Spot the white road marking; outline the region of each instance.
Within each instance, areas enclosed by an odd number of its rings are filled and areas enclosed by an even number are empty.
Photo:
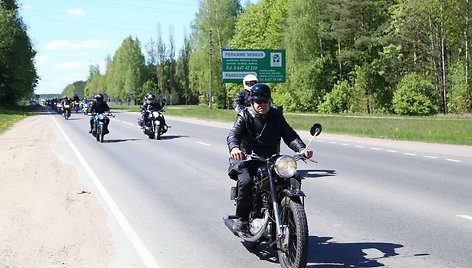
[[[133,245],[146,266],[147,267],[151,267],[158,268],[160,267],[152,255],[141,240],[133,229],[108,192],[97,176],[88,164],[85,159],[71,141],[67,135],[54,117],[51,113],[49,113],[52,118],[69,145],[76,155],[78,159],[88,174],[91,178],[97,189],[119,224]]]
[[[472,216],[464,215],[455,215],[457,216],[465,219],[472,220]]]
[[[202,142],[198,142],[196,143],[201,144],[207,146],[211,146],[211,144],[209,144]]]
[[[130,123],[122,120],[116,119],[113,120],[119,122],[129,125],[134,126],[135,124]],[[136,125],[137,126],[139,127],[137,124]]]
[[[414,153],[404,152],[399,152],[405,155],[412,156],[417,156],[426,158],[431,159],[437,159],[446,160],[452,162],[462,163],[463,162],[462,160],[441,158],[436,156],[426,155],[419,155]],[[360,149],[366,148],[366,146],[360,145],[353,145],[346,143],[332,141],[318,140],[320,142],[327,142],[331,144],[339,144],[343,146],[353,146],[357,148],[362,148]],[[400,151],[395,150],[385,149],[374,147],[370,147],[371,150],[380,151],[384,151],[392,153],[397,153]]]

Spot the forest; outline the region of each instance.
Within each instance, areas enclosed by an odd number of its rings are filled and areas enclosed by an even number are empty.
[[[125,101],[131,99],[141,99],[146,92],[153,92],[166,97],[170,104],[210,104],[210,82],[212,90],[211,107],[230,109],[235,94],[242,89],[242,84],[221,83],[221,49],[284,49],[286,53],[286,83],[271,84],[273,101],[288,111],[328,113],[394,114],[403,115],[462,114],[472,113],[472,101],[469,74],[469,30],[470,8],[469,0],[260,0],[254,4],[237,0],[201,0],[182,48],[176,48],[173,35],[163,38],[159,33],[156,40],[151,39],[144,44],[130,34],[113,55],[105,55],[106,69],[101,71],[97,65],[91,65],[87,81],[78,81],[66,87],[63,94],[89,97],[98,92],[106,93],[112,101]]]

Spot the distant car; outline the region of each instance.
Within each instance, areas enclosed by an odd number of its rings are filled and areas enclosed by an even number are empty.
[[[33,100],[30,100],[29,105],[32,106],[38,106],[39,105],[37,101]]]

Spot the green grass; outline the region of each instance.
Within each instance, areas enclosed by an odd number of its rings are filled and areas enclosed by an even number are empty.
[[[331,133],[398,140],[418,141],[436,143],[472,145],[472,117],[450,116],[408,117],[352,115],[338,115],[298,114],[286,113],[285,116],[290,125],[298,130],[308,130],[313,123],[317,122],[323,124],[323,131],[327,133]],[[210,109],[206,107],[194,106],[172,106],[167,108],[165,114],[173,116],[187,117],[228,122],[234,122],[237,113],[233,110]],[[118,109],[134,111],[139,111],[139,106],[113,106],[112,109]]]
[[[10,107],[6,108],[4,107],[0,107],[0,133],[4,132],[11,127],[15,123],[21,120],[30,115],[35,111],[36,111],[37,107],[23,106],[19,106],[17,107]]]

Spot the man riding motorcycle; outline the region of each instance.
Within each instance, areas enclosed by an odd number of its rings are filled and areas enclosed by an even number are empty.
[[[245,158],[245,154],[255,153],[260,156],[267,158],[275,154],[280,154],[280,142],[281,138],[293,151],[303,153],[306,158],[311,158],[313,154],[313,150],[307,150],[305,143],[301,140],[299,136],[286,121],[281,110],[273,108],[270,104],[271,100],[271,91],[268,85],[261,83],[257,83],[251,87],[248,99],[250,105],[238,113],[236,120],[227,138],[227,142],[231,157],[230,159],[229,176],[233,179],[238,180],[238,193],[236,211],[236,215],[239,219],[235,221],[233,228],[236,231],[244,231],[246,227],[248,217],[252,207],[251,189],[253,185],[252,179],[261,163],[259,162],[242,162]]]
[[[94,121],[94,117],[96,113],[103,113],[110,112],[110,109],[108,105],[104,100],[104,96],[101,94],[97,94],[93,97],[96,101],[92,103],[91,108],[90,106],[90,111],[92,115],[90,119],[90,129],[89,133],[92,133]],[[105,125],[104,134],[108,134],[109,133],[108,129],[109,119],[107,118],[106,122],[105,120]]]
[[[141,126],[144,130],[148,130],[146,129],[149,128],[149,123],[148,116],[149,118],[149,113],[155,111],[159,111],[163,108],[162,107],[159,102],[156,101],[156,96],[152,93],[150,92],[145,95],[143,103],[141,107],[141,115],[142,113],[141,120]],[[166,125],[165,120],[162,116],[160,124],[164,126]]]
[[[68,112],[67,109],[69,109],[69,115],[70,113],[71,102],[68,98],[68,96],[64,96],[61,101],[60,103],[62,108],[62,113],[64,113]],[[65,105],[69,105],[69,108],[65,108]]]

